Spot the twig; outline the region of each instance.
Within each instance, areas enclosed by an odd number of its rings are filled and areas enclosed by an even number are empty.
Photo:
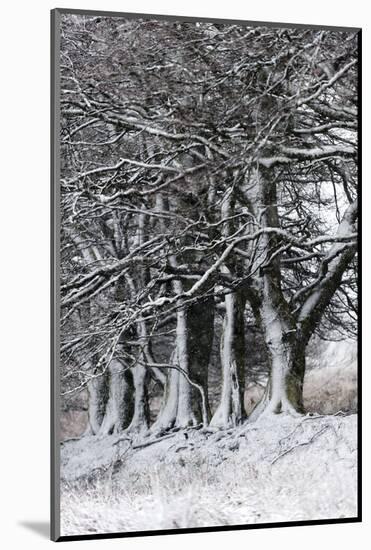
[[[275,464],[278,460],[292,451],[299,447],[305,446],[311,443],[329,428],[329,426],[325,426],[323,429],[313,435],[309,440],[298,444],[288,449],[276,457],[271,463],[271,465]]]
[[[117,445],[123,441],[128,441],[130,445],[131,443],[132,445],[132,439],[129,437],[125,435],[124,435],[120,437],[113,443],[113,446]]]
[[[167,439],[175,437],[176,434],[170,434],[163,437],[152,440],[141,444],[134,445],[133,444],[132,449],[137,449],[144,448],[153,444],[156,443],[160,442]]]
[[[72,441],[78,441],[82,439],[84,437],[82,436],[78,436],[76,437],[72,437],[64,440],[59,443],[62,445]]]

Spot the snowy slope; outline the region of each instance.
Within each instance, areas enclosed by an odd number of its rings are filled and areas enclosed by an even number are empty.
[[[186,434],[178,432],[157,440],[152,436],[132,441],[114,436],[66,442],[62,447],[62,534],[181,528],[192,527],[351,517],[356,515],[357,454],[356,450],[357,416],[308,416],[297,418],[279,416],[258,423],[248,424],[234,431],[188,430]]]

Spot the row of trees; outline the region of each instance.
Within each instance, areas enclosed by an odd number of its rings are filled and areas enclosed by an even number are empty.
[[[356,333],[357,153],[357,35],[349,32],[239,26],[234,24],[172,22],[63,15],[62,20],[61,77],[62,217],[61,240],[62,343],[61,348],[63,393],[67,396],[89,387],[89,431],[96,435],[124,429],[139,430],[150,428],[148,389],[152,379],[163,388],[163,405],[151,429],[159,432],[171,428],[210,424],[217,427],[235,426],[245,419],[243,400],[246,372],[253,371],[245,324],[253,322],[260,334],[269,372],[264,396],[249,418],[281,412],[302,414],[306,347],[315,332],[326,338]],[[220,404],[211,412],[208,397],[208,372],[214,338],[219,338],[221,370]]]

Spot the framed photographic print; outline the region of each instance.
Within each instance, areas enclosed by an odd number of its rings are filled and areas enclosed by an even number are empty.
[[[360,29],[58,9],[52,11],[52,539],[62,540],[361,521],[360,467],[358,265],[360,177]]]

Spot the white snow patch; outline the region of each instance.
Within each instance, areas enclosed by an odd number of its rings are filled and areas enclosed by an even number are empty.
[[[103,438],[91,437],[65,443],[62,447],[62,481],[61,522],[63,535],[181,528],[352,517],[357,516],[357,416],[308,416],[297,418],[281,415],[277,415],[234,430],[190,430],[176,433],[144,448],[135,449],[131,447],[153,441],[153,436],[130,443],[126,440],[116,443],[120,437],[112,436]]]

